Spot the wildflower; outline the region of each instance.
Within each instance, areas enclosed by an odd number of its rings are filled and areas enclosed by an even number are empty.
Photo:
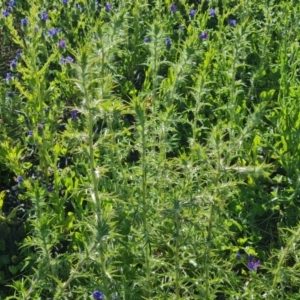
[[[33,131],[31,130],[28,131],[28,136],[33,136]]]
[[[171,12],[174,13],[176,12],[176,6],[173,4],[171,4],[170,7]]]
[[[10,13],[8,9],[4,9],[2,13],[3,17],[8,17]]]
[[[23,178],[19,175],[19,177],[18,175],[16,180],[19,184],[24,182]]]
[[[209,14],[211,17],[215,17],[216,16],[216,12],[215,9],[211,8],[209,12]]]
[[[248,257],[248,261],[251,262],[254,260],[254,255],[250,254]]]
[[[111,6],[108,2],[107,4],[106,2],[105,7],[106,12],[112,11],[111,10]]]
[[[189,14],[191,17],[195,16],[196,12],[196,10],[195,9],[191,9],[189,12]]]
[[[37,25],[34,29],[34,33],[37,33],[39,31],[39,27]]]
[[[165,42],[168,49],[169,48],[170,48],[172,44],[172,43],[170,39],[171,38],[166,38]]]
[[[13,98],[14,97],[14,93],[12,92],[8,92],[7,95],[9,98]]]
[[[145,39],[144,37],[144,43],[149,43],[150,42],[150,38],[146,37]]]
[[[64,48],[66,47],[66,42],[64,40],[60,40],[59,45],[59,47]]]
[[[47,190],[50,194],[53,190],[53,187],[52,186],[48,186],[47,189]]]
[[[10,67],[12,68],[16,68],[17,62],[15,59],[10,62]]]
[[[232,19],[230,19],[228,23],[230,26],[235,27],[236,25],[236,20]]]
[[[16,5],[15,1],[11,0],[12,1],[9,1],[8,5],[11,9],[12,8]]]
[[[252,261],[248,262],[248,265],[247,266],[250,271],[257,271],[257,269],[260,265],[261,263],[259,259],[258,261],[254,262],[256,261]]]
[[[64,64],[66,60],[64,59],[66,58],[62,57],[59,62],[62,64]]]
[[[26,18],[22,19],[21,20],[21,25],[24,26],[24,27],[28,25],[28,19]]]
[[[48,18],[48,14],[46,12],[42,12],[42,13],[38,15],[42,22],[43,20],[45,22]]]
[[[77,111],[76,110],[72,110],[71,113],[71,119],[74,121],[78,120],[77,119]]]
[[[69,56],[65,58],[65,62],[70,63],[72,63],[74,61],[72,57]]]
[[[199,37],[202,39],[206,39],[208,37],[208,33],[206,32],[202,32],[204,33],[199,34]]]
[[[95,300],[104,300],[104,296],[101,292],[97,291],[95,291],[94,293],[93,291],[93,296]]]
[[[10,72],[9,71],[6,75],[6,81],[9,82],[12,78],[12,76]]]
[[[18,59],[21,55],[21,50],[17,50],[16,53],[16,59]]]
[[[63,5],[64,4],[67,4],[68,2],[68,0],[62,0]]]
[[[48,31],[49,35],[53,37],[57,32],[58,31],[54,28],[53,28]]]

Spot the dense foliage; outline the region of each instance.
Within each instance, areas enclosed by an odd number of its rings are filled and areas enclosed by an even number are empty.
[[[0,3],[0,123],[0,299],[133,299],[299,299],[300,173],[299,41],[300,5],[295,0],[277,1],[268,0],[176,1],[162,0],[100,2],[92,0],[61,0],[45,1],[7,0]]]

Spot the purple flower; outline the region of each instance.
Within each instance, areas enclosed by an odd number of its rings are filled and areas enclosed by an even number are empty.
[[[23,178],[21,176],[17,176],[17,179],[16,180],[19,184],[24,182]]]
[[[17,62],[15,59],[10,62],[10,67],[12,68],[16,68]]]
[[[42,14],[38,14],[38,15],[42,22],[43,20],[45,22],[48,18],[48,14],[45,12],[40,13]]]
[[[112,11],[111,10],[111,4],[107,3],[106,2],[105,7],[106,12]]]
[[[34,33],[37,33],[39,31],[39,27],[37,25],[34,29]]]
[[[211,8],[209,12],[209,14],[211,17],[215,17],[216,16],[216,12],[215,9]]]
[[[235,27],[236,25],[236,20],[232,19],[230,19],[228,23],[230,26]]]
[[[64,64],[66,60],[64,57],[62,57],[59,62],[62,64]]]
[[[166,38],[165,42],[168,49],[169,48],[170,48],[172,44],[171,39],[170,38]]]
[[[53,187],[52,186],[48,186],[47,189],[47,190],[50,194],[53,190]]]
[[[258,261],[254,262],[256,261],[252,261],[248,262],[248,265],[247,266],[250,271],[257,271],[257,269],[260,265],[261,263],[259,259]]]
[[[64,40],[60,40],[59,43],[59,47],[64,48],[66,47],[66,42]]]
[[[72,63],[74,61],[72,57],[69,56],[65,58],[65,62],[70,63]]]
[[[94,293],[93,291],[93,296],[95,300],[104,300],[104,296],[101,292],[97,291],[95,291]]]
[[[174,13],[176,12],[176,6],[173,4],[171,4],[170,7],[171,12]]]
[[[12,76],[10,72],[9,71],[6,75],[6,81],[9,82],[12,78]]]
[[[4,9],[2,13],[3,17],[8,17],[10,13],[8,9]]]
[[[195,16],[196,12],[196,10],[195,9],[191,9],[189,12],[189,14],[191,17]]]
[[[208,35],[208,33],[206,32],[202,32],[204,33],[199,34],[199,37],[202,39],[207,39]]]
[[[16,59],[20,58],[21,56],[21,50],[17,50],[16,53]]]
[[[145,39],[144,37],[144,43],[149,43],[150,42],[150,38],[146,37]]]
[[[57,32],[58,31],[54,28],[53,28],[48,31],[49,35],[53,37]]]
[[[78,120],[77,119],[77,111],[76,110],[72,110],[71,113],[71,119],[74,121]]]
[[[28,131],[28,136],[33,136],[33,131],[31,130]]]
[[[68,2],[68,0],[62,0],[63,5],[64,4],[67,4]]]
[[[11,9],[12,8],[15,6],[16,6],[16,5],[15,1],[11,0],[12,1],[9,1],[8,5]]]
[[[12,92],[8,92],[7,95],[9,98],[13,98],[14,97],[14,93]]]
[[[24,26],[24,27],[28,25],[28,19],[26,18],[22,19],[21,20],[21,25]]]

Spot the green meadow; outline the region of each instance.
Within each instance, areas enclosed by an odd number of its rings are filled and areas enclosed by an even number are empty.
[[[0,299],[32,300],[170,300],[221,300],[300,299],[300,86],[300,4],[295,0],[180,0],[110,1],[80,0],[1,0],[0,8]]]

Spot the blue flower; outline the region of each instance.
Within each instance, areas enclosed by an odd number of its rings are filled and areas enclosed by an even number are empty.
[[[215,9],[211,8],[209,12],[209,14],[211,17],[215,17],[216,16],[216,12]]]
[[[12,76],[10,72],[9,71],[6,75],[6,81],[9,82],[12,78]]]
[[[74,121],[78,120],[77,119],[77,111],[76,110],[72,110],[71,113],[71,119]]]
[[[72,57],[69,56],[65,58],[65,62],[70,63],[72,63],[74,61]]]
[[[170,7],[171,12],[174,13],[176,12],[176,6],[173,4],[171,4]]]
[[[236,20],[232,19],[230,19],[228,23],[230,26],[235,27],[236,25]]]
[[[49,35],[53,37],[57,32],[58,31],[54,28],[53,28],[48,31]]]
[[[260,265],[262,263],[258,260],[259,261],[254,262],[256,261],[252,261],[248,262],[248,265],[247,266],[250,271],[257,271],[257,269]]]
[[[192,9],[189,11],[189,15],[193,17],[194,15],[195,17],[196,11],[195,9],[194,9]]]
[[[24,26],[24,27],[28,25],[28,19],[26,18],[22,19],[21,20],[21,25]]]
[[[8,92],[7,95],[9,98],[13,98],[14,97],[14,93],[12,92]]]
[[[31,130],[28,131],[28,136],[33,136],[33,131]]]
[[[169,48],[170,48],[172,44],[171,39],[170,38],[166,38],[165,42],[168,49]]]
[[[10,62],[10,67],[12,68],[16,68],[17,62],[15,59]]]
[[[19,183],[23,183],[24,181],[22,177],[21,176],[17,176],[16,182],[17,181]]]
[[[8,5],[11,9],[12,8],[15,6],[16,6],[16,5],[15,1],[11,0],[12,1],[9,1]]]
[[[47,190],[50,194],[53,190],[53,187],[52,186],[48,186],[47,189]]]
[[[2,13],[3,17],[8,17],[10,13],[8,9],[4,9]]]
[[[93,291],[93,296],[95,300],[104,300],[104,296],[101,292],[97,291],[95,291],[94,293]]]
[[[112,11],[111,10],[111,6],[108,2],[107,4],[106,2],[105,7],[106,12]]]
[[[199,37],[202,39],[206,39],[208,37],[208,33],[206,32],[202,32],[204,33],[199,34]]]
[[[64,4],[67,4],[68,2],[68,0],[62,0],[63,5]]]
[[[59,47],[64,48],[66,47],[66,42],[64,40],[60,40],[59,43]]]
[[[145,39],[144,37],[144,43],[149,43],[150,42],[150,38],[146,37]]]
[[[45,22],[48,18],[48,14],[45,12],[40,13],[42,14],[38,14],[38,15],[42,22],[43,20]]]

